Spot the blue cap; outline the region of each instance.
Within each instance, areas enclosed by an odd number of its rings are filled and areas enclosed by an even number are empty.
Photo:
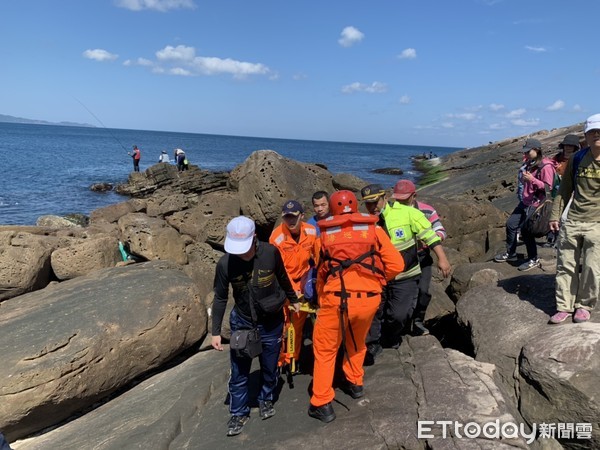
[[[282,208],[282,216],[289,215],[293,215],[297,216],[304,213],[304,212],[303,208],[301,204],[295,200],[289,200],[284,203],[284,204]]]

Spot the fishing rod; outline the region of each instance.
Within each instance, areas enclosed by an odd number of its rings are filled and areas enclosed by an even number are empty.
[[[96,119],[105,130],[109,133],[112,138],[116,140],[121,147],[127,152],[127,150],[123,144],[111,133],[109,128],[107,128],[101,120],[85,105],[77,98],[73,96],[74,100],[75,100],[91,115]]]

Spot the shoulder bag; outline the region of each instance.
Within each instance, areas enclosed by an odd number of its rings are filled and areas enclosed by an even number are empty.
[[[232,332],[230,340],[230,349],[235,351],[238,357],[243,357],[252,359],[258,356],[262,353],[262,344],[260,332],[257,325],[257,315],[254,306],[254,302],[252,284],[256,284],[258,276],[258,270],[253,267],[253,272],[252,283],[249,283],[248,287],[249,291],[249,303],[253,325],[251,329],[236,330]]]

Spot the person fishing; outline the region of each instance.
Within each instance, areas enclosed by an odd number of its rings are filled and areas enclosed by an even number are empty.
[[[159,163],[163,162],[166,163],[170,163],[170,159],[168,154],[166,150],[162,150],[161,154],[159,157]]]
[[[187,170],[187,166],[186,161],[187,161],[185,151],[180,148],[176,148],[174,151],[174,157],[177,165],[178,171],[182,171]]]
[[[137,145],[133,145],[133,152],[128,152],[128,156],[129,155],[132,157],[133,161],[134,172],[140,172],[139,165],[141,157],[141,152]]]

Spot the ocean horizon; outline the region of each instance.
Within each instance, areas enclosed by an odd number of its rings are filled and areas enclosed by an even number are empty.
[[[0,152],[3,162],[0,172],[4,187],[0,191],[0,225],[34,225],[38,217],[46,214],[62,216],[75,213],[88,215],[95,209],[128,200],[114,192],[100,193],[90,191],[91,184],[105,182],[115,185],[126,182],[133,167],[131,157],[127,154],[135,144],[142,150],[141,171],[157,163],[163,149],[173,158],[173,148],[184,148],[190,163],[211,171],[230,171],[256,150],[273,150],[285,157],[302,162],[323,164],[334,174],[349,173],[372,183],[380,183],[389,188],[400,177],[374,173],[373,169],[393,167],[404,170],[402,177],[415,181],[418,176],[413,167],[411,157],[432,152],[438,156],[444,156],[462,148],[306,140],[218,135],[174,132],[116,129],[46,124],[27,124],[0,122]]]

